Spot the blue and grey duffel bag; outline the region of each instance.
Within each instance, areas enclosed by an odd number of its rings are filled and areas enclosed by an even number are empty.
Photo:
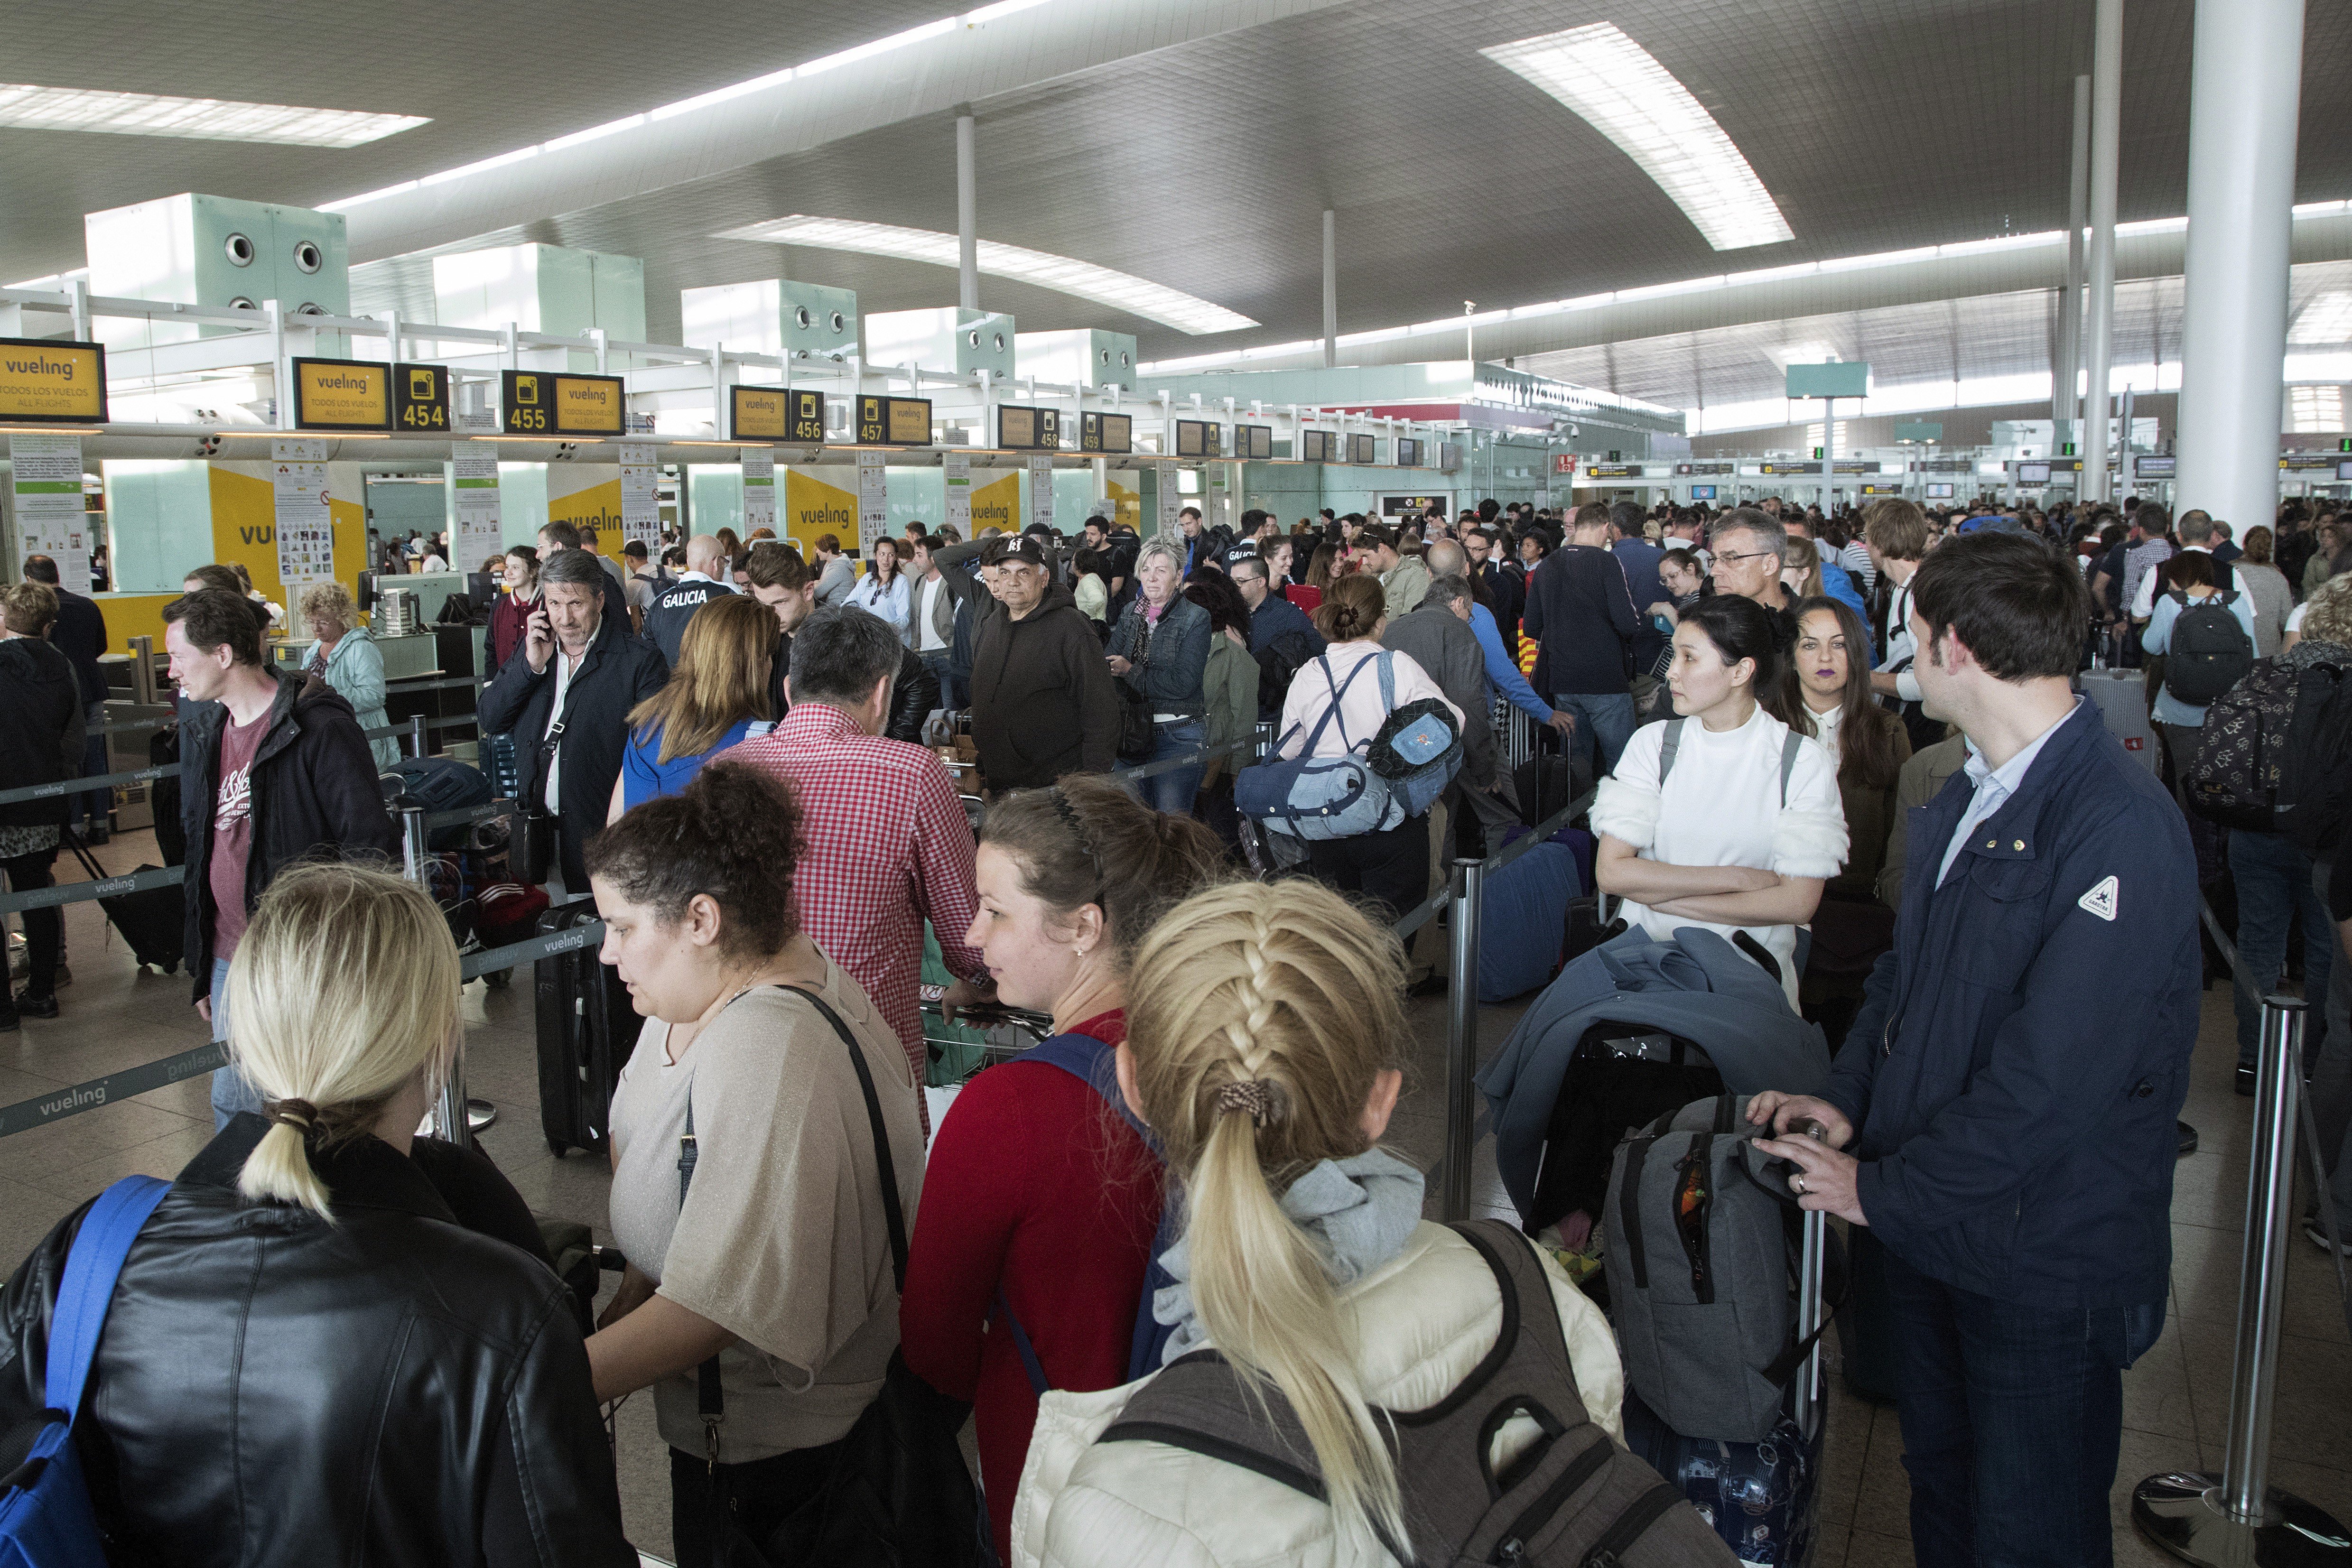
[[[1349,749],[1336,758],[1311,755],[1325,727],[1338,718],[1342,694],[1369,664],[1379,665],[1385,706],[1394,710],[1392,655],[1387,652],[1359,663],[1343,683],[1334,684],[1328,656],[1318,660],[1332,698],[1296,758],[1274,758],[1242,770],[1235,779],[1234,796],[1237,810],[1274,830],[1305,840],[1341,839],[1392,828],[1426,810],[1460,765],[1460,745],[1449,714],[1438,704],[1433,717],[1420,702],[1391,714],[1374,741],[1353,743],[1340,720],[1340,734]],[[1296,726],[1276,749],[1298,732]],[[1391,766],[1400,771],[1384,778]]]

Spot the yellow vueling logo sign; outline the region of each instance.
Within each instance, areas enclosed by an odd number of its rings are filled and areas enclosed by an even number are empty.
[[[0,420],[102,424],[108,416],[103,348],[99,344],[42,340],[0,339]]]
[[[393,367],[388,363],[297,358],[293,361],[297,425],[300,428],[384,432],[392,428]]]

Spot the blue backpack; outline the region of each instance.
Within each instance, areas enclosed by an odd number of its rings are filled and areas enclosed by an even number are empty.
[[[131,1244],[171,1186],[149,1176],[129,1176],[110,1186],[93,1204],[72,1244],[53,1309],[44,1392],[48,1419],[20,1465],[0,1483],[0,1568],[105,1568],[107,1558],[71,1433],[115,1285]]]
[[[1143,1140],[1156,1156],[1161,1155],[1159,1142],[1128,1107],[1116,1080],[1114,1048],[1086,1035],[1067,1033],[1052,1036],[1011,1061],[1034,1062],[1057,1068],[1087,1083]],[[1160,1257],[1175,1243],[1175,1204],[1164,1204],[1159,1228],[1153,1240],[1131,1340],[1126,1381],[1132,1382],[1160,1367],[1163,1350],[1174,1328],[1158,1322],[1151,1311],[1157,1289],[1173,1283],[1173,1278],[1160,1266]],[[999,1287],[994,1298],[994,1310],[1003,1317],[1034,1392],[1041,1398],[1051,1387],[1031,1341]]]

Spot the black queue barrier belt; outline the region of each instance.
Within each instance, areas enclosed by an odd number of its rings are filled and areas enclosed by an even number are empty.
[[[209,1072],[227,1063],[228,1055],[226,1042],[211,1042],[189,1051],[51,1092],[46,1094],[0,1108],[0,1137],[11,1135]]]

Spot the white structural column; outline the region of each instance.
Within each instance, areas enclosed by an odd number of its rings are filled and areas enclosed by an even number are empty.
[[[1337,364],[1337,282],[1336,212],[1327,208],[1322,214],[1322,348],[1324,367],[1330,368]]]
[[[968,106],[961,106],[956,121],[956,162],[959,248],[959,304],[963,309],[979,309],[979,271],[977,264],[975,120]]]
[[[2079,439],[2074,426],[2080,416],[2079,378],[2083,354],[2083,309],[2086,283],[2085,225],[2088,214],[2092,84],[2089,75],[2078,75],[2074,81],[2068,216],[2068,263],[2065,284],[2061,288],[2057,352],[2053,377],[2053,416],[2058,443]]]
[[[2087,317],[2085,329],[2086,383],[2084,392],[2084,437],[2078,445],[2084,465],[2078,494],[2087,500],[2109,499],[2107,476],[2109,386],[2113,352],[2115,247],[2120,145],[2120,104],[2123,0],[2097,0],[2095,25]]]
[[[2181,507],[2201,508],[2243,530],[2271,521],[2278,493],[2278,462],[2305,0],[2198,0],[2193,39],[2178,484]]]

